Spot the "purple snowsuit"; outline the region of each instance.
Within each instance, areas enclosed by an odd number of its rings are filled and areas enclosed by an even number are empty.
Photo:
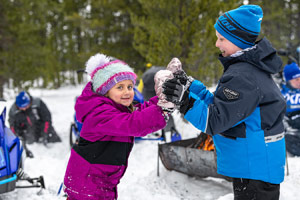
[[[124,174],[127,167],[128,158],[134,142],[134,136],[144,136],[152,132],[162,129],[166,124],[161,108],[156,105],[158,101],[157,97],[153,97],[148,102],[138,105],[138,109],[131,113],[128,108],[113,101],[105,96],[101,96],[93,92],[91,83],[88,83],[82,93],[78,98],[75,105],[76,117],[83,125],[81,130],[79,144],[73,146],[66,171],[64,180],[65,190],[70,200],[110,200],[117,199],[117,185]]]

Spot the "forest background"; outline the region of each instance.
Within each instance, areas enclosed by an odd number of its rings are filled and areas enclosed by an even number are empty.
[[[264,12],[261,34],[259,38],[266,36],[276,49],[289,49],[292,53],[300,43],[300,0],[241,0],[126,0],[0,0],[0,97],[3,97],[3,87],[15,88],[16,92],[35,86],[42,88],[57,88],[66,84],[77,84],[82,76],[77,76],[77,70],[83,69],[88,58],[98,52],[126,61],[140,77],[146,69],[146,62],[153,65],[166,66],[172,57],[178,57],[182,61],[184,69],[188,74],[200,80],[209,86],[215,84],[222,73],[222,67],[217,58],[219,51],[215,46],[216,38],[214,24],[219,16],[226,11],[236,8],[243,4],[256,4],[261,6]]]

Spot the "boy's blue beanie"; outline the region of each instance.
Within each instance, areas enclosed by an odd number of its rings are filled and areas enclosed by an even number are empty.
[[[287,81],[297,78],[299,78],[300,76],[300,71],[299,66],[295,63],[294,62],[285,66],[283,71],[286,82]]]
[[[20,108],[24,108],[30,104],[30,97],[28,93],[24,91],[20,92],[16,98],[16,105]]]
[[[263,16],[263,12],[260,6],[256,5],[243,5],[236,9],[227,12],[220,16],[214,26],[217,31],[224,37],[240,48],[243,49],[253,46],[260,32],[261,27],[261,23]]]

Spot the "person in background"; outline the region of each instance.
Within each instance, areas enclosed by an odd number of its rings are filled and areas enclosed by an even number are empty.
[[[281,84],[281,92],[285,98],[287,106],[285,119],[286,123],[286,136],[285,134],[287,152],[294,156],[300,156],[300,70],[298,64],[294,63],[289,64],[285,66],[283,72],[285,80],[285,84]]]
[[[216,46],[221,52],[219,59],[224,68],[224,72],[218,83],[217,90],[213,93],[209,92],[203,83],[184,76],[168,80],[164,83],[164,92],[166,99],[178,105],[180,111],[189,122],[206,134],[212,135],[217,155],[217,172],[232,179],[233,186],[234,200],[250,200],[255,199],[278,200],[280,195],[280,183],[284,180],[285,160],[286,155],[283,118],[284,118],[286,106],[284,98],[271,75],[277,73],[281,70],[282,62],[276,51],[266,38],[256,41],[260,32],[263,12],[259,5],[244,5],[236,9],[226,12],[219,17],[215,25],[217,39]]]
[[[10,129],[22,140],[24,145],[29,144],[36,142],[41,142],[45,144],[49,143],[62,142],[52,125],[51,113],[45,103],[39,98],[30,96],[28,92],[22,90],[17,96],[15,102],[11,107],[9,113],[9,118],[8,120],[10,125]],[[28,150],[26,153],[28,157],[33,157],[32,153]]]
[[[156,95],[154,87],[154,77],[157,72],[166,68],[164,67],[156,66],[152,66],[152,64],[151,63],[147,63],[146,66],[148,68],[143,74],[138,86],[138,90],[141,91],[145,101],[149,101],[148,100]]]
[[[91,77],[91,81],[86,86],[76,101],[75,108],[77,120],[83,124],[81,129],[79,142],[72,147],[71,154],[68,163],[64,179],[65,191],[68,196],[68,200],[82,199],[89,200],[101,199],[106,200],[114,200],[118,198],[117,186],[124,174],[128,165],[128,159],[134,143],[134,137],[142,137],[148,134],[164,128],[169,115],[172,109],[166,109],[157,105],[159,101],[158,97],[154,97],[144,103],[133,106],[134,90],[133,90],[136,80],[136,75],[128,64],[120,60],[111,61],[105,54],[96,54],[89,59],[86,64],[86,70]]]

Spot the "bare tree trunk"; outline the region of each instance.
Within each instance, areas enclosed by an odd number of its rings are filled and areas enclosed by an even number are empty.
[[[5,78],[4,80],[3,76],[0,76],[0,98],[4,98],[4,93],[3,95],[4,91],[4,88],[3,87],[5,82]]]

